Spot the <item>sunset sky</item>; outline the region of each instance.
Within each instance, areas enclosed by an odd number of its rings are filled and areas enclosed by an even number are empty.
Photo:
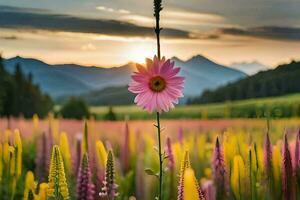
[[[142,62],[145,57],[152,57],[156,52],[153,28],[154,24],[152,6],[152,0],[17,0],[0,0],[0,50],[4,57],[20,56],[38,58],[50,63],[73,63],[106,67],[113,66],[119,66],[130,61]],[[162,14],[163,37],[162,42],[162,53],[168,57],[176,56],[182,59],[187,59],[197,54],[201,54],[219,63],[228,65],[234,62],[244,62],[258,61],[267,65],[272,66],[295,59],[300,59],[300,0],[294,0],[167,0],[162,2],[165,8]]]

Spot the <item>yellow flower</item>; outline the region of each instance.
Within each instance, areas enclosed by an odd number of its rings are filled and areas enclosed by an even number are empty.
[[[48,184],[46,183],[41,183],[39,187],[38,200],[47,200],[47,194]]]
[[[183,186],[184,190],[183,192],[184,196],[184,200],[200,200],[199,189],[198,183],[193,170],[191,168],[187,168],[184,173],[184,181]]]
[[[56,199],[59,199],[68,200],[69,198],[68,186],[66,180],[64,166],[62,157],[59,148],[56,144],[53,148],[50,166],[48,181],[48,186],[49,186],[47,191],[48,195],[48,197],[52,197]]]
[[[60,148],[64,163],[64,165],[68,174],[70,174],[72,172],[71,165],[71,157],[69,145],[67,134],[64,132],[62,132],[60,136]]]
[[[185,169],[190,168],[190,163],[189,152],[186,150],[184,153],[184,154],[181,164],[181,168],[180,170],[182,177],[184,174]]]
[[[3,163],[3,152],[2,145],[0,142],[0,184],[2,180],[3,168],[4,168]]]
[[[104,169],[105,169],[107,158],[107,153],[103,144],[102,141],[98,140],[96,143],[96,153],[98,160],[99,164],[103,170]]]
[[[29,200],[31,197],[30,198],[31,194],[33,198],[36,199],[35,196],[36,196],[35,194],[36,184],[34,180],[34,174],[30,171],[29,170],[26,174],[25,182],[24,197],[23,199],[25,200]]]
[[[39,118],[37,114],[34,114],[32,118],[33,126],[34,128],[34,130],[36,133],[39,127]]]
[[[203,135],[199,135],[201,136],[197,137],[196,143],[197,141],[197,150],[199,158],[199,162],[204,161],[205,157],[205,152],[206,154],[205,148],[204,148],[207,143],[206,142],[206,138],[204,134]]]
[[[13,146],[9,146],[8,149],[9,154],[9,158],[7,159],[9,159],[10,173],[11,176],[15,176],[16,168],[16,155],[15,148]]]
[[[242,195],[243,193],[242,189],[246,187],[245,186],[243,183],[246,177],[245,172],[245,165],[243,160],[241,156],[239,155],[235,155],[237,156],[234,156],[232,173],[231,176],[231,184],[233,192],[237,200],[238,199],[242,199],[241,193]]]
[[[10,159],[9,151],[9,147],[10,147],[8,143],[6,142],[4,142],[3,145],[2,153],[3,159],[4,164],[8,164]]]
[[[54,114],[49,114],[49,122],[50,130],[51,130],[50,134],[52,137],[55,143],[58,143],[59,139],[59,120],[55,119],[53,115]]]
[[[87,121],[85,121],[84,128],[84,133],[82,143],[82,155],[86,153],[88,153],[88,133],[89,133]]]
[[[4,132],[4,138],[3,142],[5,142],[9,143],[10,135],[11,137],[11,130],[10,129],[6,129]]]
[[[273,160],[272,158],[273,164],[272,162],[273,166],[273,170],[275,182],[275,183],[278,187],[279,182],[280,184],[281,174],[281,161],[282,161],[280,149],[278,146],[274,146],[273,149]]]
[[[212,177],[212,169],[210,168],[205,168],[204,171],[204,175],[209,179],[213,178]]]
[[[16,161],[15,166],[16,164],[16,176],[19,177],[21,175],[22,171],[22,141],[21,139],[19,130],[16,129],[14,132],[14,142]]]
[[[135,134],[130,131],[129,132],[129,146],[131,154],[129,155],[135,155],[136,149],[136,138]]]
[[[172,144],[172,149],[174,154],[175,164],[176,169],[179,169],[180,165],[181,162],[180,162],[182,151],[182,147],[179,142],[176,142]]]

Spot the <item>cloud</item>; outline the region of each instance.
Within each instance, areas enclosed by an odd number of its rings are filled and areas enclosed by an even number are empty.
[[[120,17],[120,20],[131,23],[142,25],[151,26],[151,25],[154,26],[154,22],[152,18],[150,17],[139,15],[133,14],[129,14],[131,15],[125,15]]]
[[[195,11],[185,10],[173,9],[171,10],[165,10],[165,12],[163,14],[167,20],[180,21],[187,23],[193,23],[200,24],[204,23],[217,24],[223,23],[226,21],[225,18],[219,15],[209,13],[193,12]]]
[[[7,40],[17,40],[20,39],[16,36],[12,35],[8,36],[4,36],[0,35],[0,39]]]
[[[184,10],[180,9],[176,8],[178,9],[167,9],[162,12],[161,17],[163,19],[161,23],[162,23],[163,26],[172,27],[182,27],[180,28],[189,30],[190,28],[188,27],[194,27],[193,30],[197,27],[210,26],[214,26],[223,27],[228,24],[227,20],[222,16],[217,14],[197,12],[189,10]],[[141,25],[153,26],[154,24],[153,18],[150,16],[141,15],[133,13],[128,14],[120,16],[120,20]]]
[[[289,27],[269,26],[263,26],[259,27],[255,27],[243,29],[239,28],[226,28],[218,29],[219,34],[225,34],[239,36],[247,36],[261,38],[276,40],[292,40],[292,41],[296,40],[300,40],[300,28],[293,27]]]
[[[115,9],[103,6],[97,6],[96,9],[101,11],[112,12],[123,14],[130,14],[130,11],[123,9]]]
[[[131,23],[114,20],[99,19],[95,19],[78,17],[67,15],[53,14],[44,10],[25,9],[5,6],[0,6],[0,27],[3,28],[18,29],[41,30],[54,31],[67,32],[86,33],[90,33],[108,35],[130,37],[154,37],[153,28],[151,27],[139,26]],[[162,37],[175,38],[191,38],[191,33],[177,29],[166,28],[162,33]]]

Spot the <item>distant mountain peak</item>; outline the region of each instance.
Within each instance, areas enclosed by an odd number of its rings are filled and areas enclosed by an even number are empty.
[[[178,63],[185,62],[179,58],[175,56],[174,56],[170,59],[173,61],[177,63],[180,62]]]
[[[36,64],[49,65],[44,62],[38,59],[30,58],[22,57],[18,55],[17,56],[7,59],[9,61],[14,61],[15,63],[22,62],[30,63],[34,64],[32,63]]]
[[[207,61],[211,62],[213,62],[204,56],[199,54],[195,56],[194,56],[187,61],[190,62],[201,62],[206,61],[207,63]]]

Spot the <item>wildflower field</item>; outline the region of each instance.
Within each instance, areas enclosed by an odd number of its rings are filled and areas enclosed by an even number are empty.
[[[291,64],[279,66],[276,70],[268,70],[248,77],[245,73],[214,63],[202,56],[193,57],[190,61],[182,61],[175,57],[170,58],[172,47],[167,44],[178,43],[182,53],[192,51],[187,48],[183,39],[196,49],[195,44],[204,45],[199,49],[218,52],[207,46],[210,42],[202,42],[208,39],[226,42],[218,44],[212,41],[213,46],[219,46],[224,55],[230,57],[228,47],[233,46],[244,48],[235,57],[240,57],[246,44],[231,39],[235,35],[251,37],[251,43],[257,43],[252,37],[270,39],[293,40],[297,28],[287,27],[261,26],[245,27],[230,22],[226,15],[216,15],[217,11],[211,14],[202,11],[210,2],[202,2],[199,12],[186,9],[195,7],[194,1],[178,10],[179,2],[171,2],[164,4],[162,0],[154,0],[152,5],[143,3],[153,9],[151,27],[143,25],[149,22],[149,17],[136,15],[141,12],[146,12],[146,8],[138,7],[138,13],[131,10],[134,6],[133,2],[128,3],[130,10],[113,7],[98,6],[92,9],[101,12],[107,11],[110,15],[120,14],[121,18],[111,18],[105,14],[99,21],[86,6],[94,4],[87,2],[74,11],[81,16],[54,13],[47,9],[26,8],[23,12],[21,7],[16,8],[0,5],[0,16],[12,15],[12,23],[2,23],[5,28],[14,27],[21,23],[18,32],[28,28],[32,34],[45,34],[45,38],[55,49],[55,53],[65,54],[70,58],[93,60],[99,58],[97,53],[91,59],[82,53],[99,49],[96,42],[105,48],[105,58],[113,60],[113,55],[120,57],[126,56],[111,49],[114,43],[122,42],[122,50],[127,40],[139,51],[134,53],[127,49],[127,56],[131,54],[140,59],[147,55],[143,64],[135,63],[135,71],[130,70],[131,78],[129,82],[128,65],[121,75],[115,76],[103,68],[98,76],[95,67],[90,67],[93,71],[92,77],[76,65],[58,65],[65,68],[66,73],[50,71],[38,73],[39,78],[51,83],[46,88],[53,92],[51,97],[34,82],[31,72],[24,76],[20,65],[17,61],[15,73],[11,75],[5,69],[0,55],[0,109],[0,149],[0,200],[187,200],[300,200],[300,115],[298,69],[299,63],[292,60]],[[92,114],[80,95],[93,96],[97,93],[101,96],[107,88],[125,85],[135,98],[126,106],[113,108],[109,100],[109,108],[91,108]],[[199,18],[201,22],[217,29],[202,33],[206,28],[202,27],[198,29],[194,21]],[[71,100],[60,108],[57,102],[52,102],[52,97],[65,99],[66,92]],[[74,56],[68,53],[66,46],[72,46],[80,42],[80,48],[74,48],[72,52],[80,52],[80,56]],[[46,69],[41,61],[31,61],[30,68]],[[82,46],[79,35],[89,34],[92,40]],[[58,32],[51,37],[60,38],[59,45],[52,44],[48,31]],[[257,7],[264,17],[255,14],[255,19],[269,17],[279,19]],[[38,51],[46,49],[47,55],[53,55],[38,39],[31,43],[39,44]],[[4,36],[0,39],[19,40],[19,36]],[[263,55],[274,62],[274,58],[279,56],[278,52],[271,56]],[[150,46],[137,47],[146,41],[152,41]],[[251,55],[254,49],[261,54],[260,46],[251,47]],[[62,37],[63,35],[76,38],[77,42]],[[57,92],[53,87],[64,88],[65,91]],[[169,7],[165,15],[160,15],[165,7]],[[90,19],[83,16],[84,12],[89,12]],[[134,25],[134,18],[142,21]],[[145,54],[146,50],[151,50],[151,56]],[[76,78],[75,73],[87,79]],[[65,45],[61,41],[68,41],[71,45]],[[93,83],[93,79],[101,80],[97,84]],[[125,79],[126,83],[119,83],[119,79]],[[192,70],[183,73],[187,66]],[[220,2],[214,8],[222,7]],[[50,70],[59,69],[53,65]],[[230,103],[226,100],[239,100]],[[74,10],[69,4],[67,9]],[[194,30],[185,30],[188,26]],[[270,68],[264,65],[262,70]],[[273,96],[290,94],[274,98]],[[168,20],[167,16],[176,17]],[[45,29],[48,24],[55,24]],[[25,49],[18,46],[18,51]],[[73,66],[76,71],[69,71]],[[69,32],[77,33],[76,37]],[[107,40],[113,43],[106,45]],[[73,87],[66,86],[70,82]],[[52,78],[46,78],[50,73]],[[77,100],[73,95],[79,95]],[[113,121],[98,121],[100,119]],[[239,20],[243,18],[239,13]],[[260,97],[270,98],[253,99]]]
[[[6,120],[1,120],[0,135],[0,196],[2,200],[11,199],[90,199],[154,199],[158,192],[158,182],[157,173],[159,169],[159,159],[157,155],[156,130],[152,121],[109,122],[92,120],[86,121],[61,120],[50,117],[44,120],[39,120],[36,116],[31,120],[18,119],[12,120],[8,130]],[[234,120],[162,120],[163,165],[163,199],[182,199],[187,200],[202,199],[299,199],[300,179],[300,162],[299,119],[273,120],[268,123],[262,119],[238,119]]]

